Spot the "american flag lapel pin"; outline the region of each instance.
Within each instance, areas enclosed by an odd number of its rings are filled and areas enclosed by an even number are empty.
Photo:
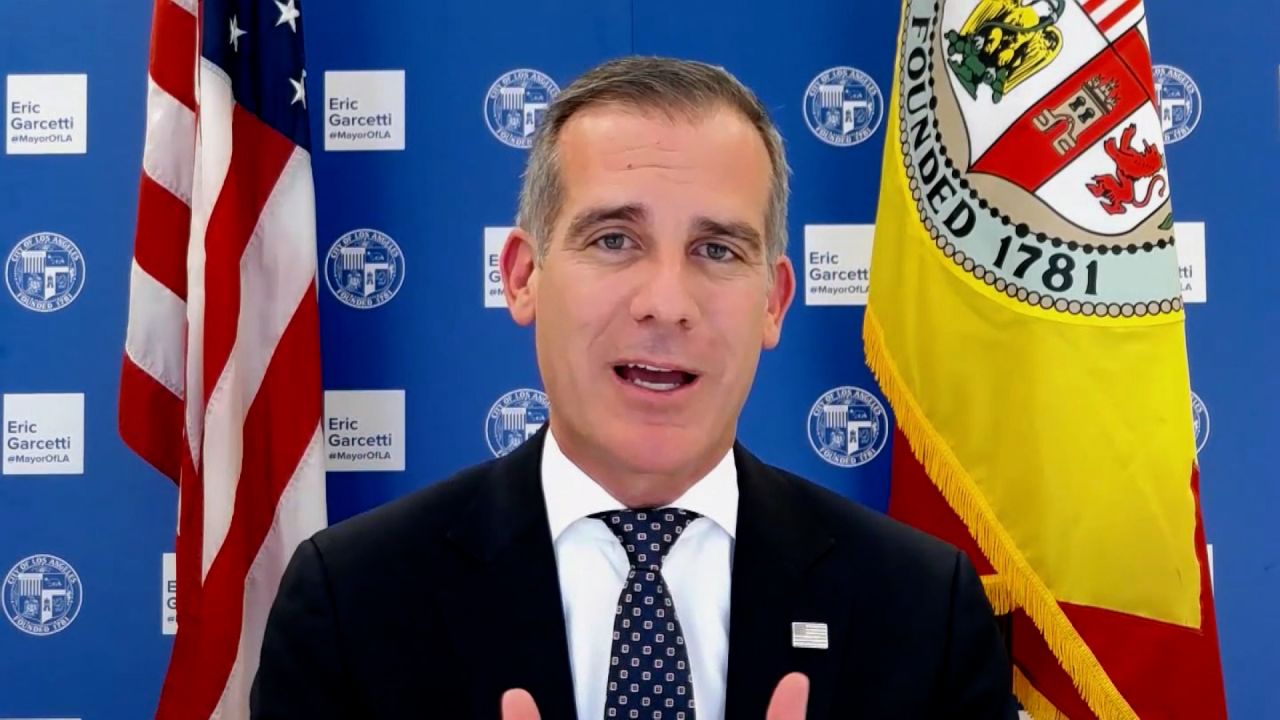
[[[826,623],[804,622],[793,622],[791,626],[792,632],[792,645],[796,648],[825,649],[829,648],[828,639],[828,627]]]

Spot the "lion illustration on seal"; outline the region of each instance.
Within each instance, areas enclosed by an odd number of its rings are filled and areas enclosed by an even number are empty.
[[[1158,192],[1162,198],[1166,190],[1165,176],[1159,174],[1164,165],[1164,159],[1157,147],[1146,141],[1141,152],[1132,145],[1137,130],[1136,125],[1131,123],[1123,130],[1119,143],[1113,138],[1108,138],[1104,144],[1104,150],[1117,166],[1113,174],[1097,175],[1085,186],[1093,195],[1099,198],[1103,208],[1110,215],[1124,214],[1130,206],[1143,209],[1150,201],[1154,193]],[[1136,182],[1144,178],[1152,178],[1141,201],[1136,199]]]

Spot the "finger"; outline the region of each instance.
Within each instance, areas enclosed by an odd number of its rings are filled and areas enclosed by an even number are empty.
[[[780,681],[775,690],[768,709],[766,720],[804,720],[807,709],[807,702],[809,690],[809,679],[803,674],[796,671],[787,675]]]
[[[502,720],[540,720],[539,712],[531,695],[523,689],[513,689],[507,691],[503,694],[501,703],[502,713]]]

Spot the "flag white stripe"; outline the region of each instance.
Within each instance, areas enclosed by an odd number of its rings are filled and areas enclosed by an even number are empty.
[[[194,158],[195,114],[148,77],[147,122],[142,165],[146,175],[187,204],[191,204]]]
[[[267,618],[285,568],[294,551],[299,544],[325,525],[327,517],[321,428],[317,426],[316,431],[278,502],[271,526],[246,576],[244,602],[244,613],[236,658],[225,689],[211,717],[220,720],[248,720],[248,708],[240,703],[247,696],[257,669]]]
[[[127,355],[132,362],[179,398],[183,398],[184,356],[183,347],[186,319],[186,303],[169,289],[146,272],[133,260],[131,267],[128,319],[125,347]]]
[[[203,571],[206,575],[230,528],[242,462],[244,421],[264,378],[274,351],[315,277],[314,250],[314,201],[309,155],[302,148],[295,148],[266,202],[240,261],[240,304],[235,341],[225,367],[209,399],[205,414],[204,443],[204,508]]]
[[[232,142],[231,135],[233,100],[229,78],[213,63],[201,58],[197,94],[201,115],[197,128],[191,227],[187,258],[188,287],[187,296],[187,375],[186,430],[193,462],[199,467],[205,410],[203,404],[203,364],[205,236],[210,215],[224,184],[230,163]]]
[[[197,15],[197,0],[170,0],[174,5],[184,10],[193,15]]]

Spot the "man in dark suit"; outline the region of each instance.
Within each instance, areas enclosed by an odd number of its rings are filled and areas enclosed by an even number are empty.
[[[534,326],[538,361],[552,410],[551,423],[514,452],[322,532],[300,546],[285,574],[269,619],[251,702],[253,718],[498,718],[694,720],[866,718],[1014,718],[1011,671],[1002,639],[974,570],[961,552],[757,459],[735,440],[737,420],[754,377],[761,349],[776,346],[796,283],[785,249],[788,171],[780,137],[757,98],[724,70],[698,63],[652,58],[628,58],[604,64],[575,81],[551,104],[528,161],[517,224],[500,258],[508,306],[517,323]]]

